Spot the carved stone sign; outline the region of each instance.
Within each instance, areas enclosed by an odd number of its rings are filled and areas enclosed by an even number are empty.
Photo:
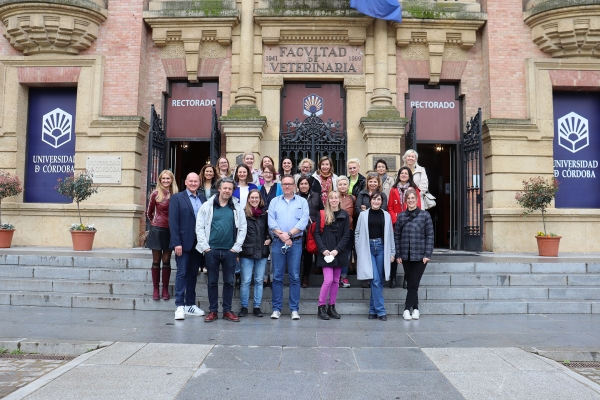
[[[280,45],[278,46],[265,46],[264,51],[264,73],[272,74],[363,74],[364,52],[364,46],[330,45]]]

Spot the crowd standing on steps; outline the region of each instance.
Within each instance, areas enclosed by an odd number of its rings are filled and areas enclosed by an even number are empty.
[[[176,320],[183,320],[187,316],[205,316],[196,297],[196,284],[199,271],[207,273],[207,292],[209,312],[204,320],[209,323],[219,318],[219,272],[223,275],[222,318],[235,322],[249,314],[251,285],[253,285],[252,315],[262,317],[263,287],[272,289],[272,319],[280,319],[283,306],[283,283],[286,271],[289,279],[289,306],[292,320],[300,320],[300,288],[309,288],[312,275],[322,277],[317,316],[324,320],[341,318],[336,305],[338,288],[350,288],[348,274],[355,271],[364,288],[370,288],[369,319],[387,320],[384,296],[385,280],[395,289],[398,263],[404,268],[403,286],[407,291],[403,319],[419,319],[418,290],[421,278],[433,252],[433,226],[431,216],[423,207],[429,183],[425,168],[419,165],[417,151],[409,150],[402,156],[403,167],[390,173],[386,159],[375,160],[372,170],[362,176],[360,159],[352,158],[347,161],[347,175],[336,175],[333,158],[325,156],[316,161],[304,158],[295,167],[291,158],[281,158],[278,172],[274,159],[267,155],[260,158],[259,168],[254,170],[255,154],[250,152],[243,154],[241,164],[232,167],[226,157],[218,158],[217,165],[205,164],[198,174],[190,172],[185,179],[185,190],[180,192],[170,170],[160,172],[157,188],[150,194],[146,216],[150,223],[146,247],[152,250],[153,300],[169,300],[170,260],[174,251],[177,268],[174,291]],[[308,228],[314,223],[315,229],[312,239],[316,244],[316,256],[307,250]],[[232,310],[235,287],[239,287],[240,309],[237,316]]]

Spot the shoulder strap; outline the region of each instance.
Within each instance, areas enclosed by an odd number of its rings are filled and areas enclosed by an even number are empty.
[[[321,233],[324,229],[326,216],[325,218],[325,212],[324,210],[320,210],[320,231]]]
[[[400,233],[402,233],[403,230],[407,223],[408,223],[415,219],[420,212],[420,209],[417,208],[414,212],[410,214],[405,222],[401,225],[400,229]]]

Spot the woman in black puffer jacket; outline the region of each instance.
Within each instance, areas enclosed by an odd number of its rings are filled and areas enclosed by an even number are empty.
[[[249,288],[252,277],[254,274],[254,291],[253,314],[258,317],[262,317],[261,305],[263,290],[263,278],[271,241],[268,226],[267,212],[264,209],[264,202],[258,190],[253,188],[249,193],[245,209],[247,224],[247,234],[240,253],[241,273],[240,298],[241,304],[241,309],[238,316],[243,317],[247,316],[248,312]]]

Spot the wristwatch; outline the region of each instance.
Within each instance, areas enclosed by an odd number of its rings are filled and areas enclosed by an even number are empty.
[[[292,237],[292,234],[290,230],[288,233],[287,231],[287,233],[291,240]]]

